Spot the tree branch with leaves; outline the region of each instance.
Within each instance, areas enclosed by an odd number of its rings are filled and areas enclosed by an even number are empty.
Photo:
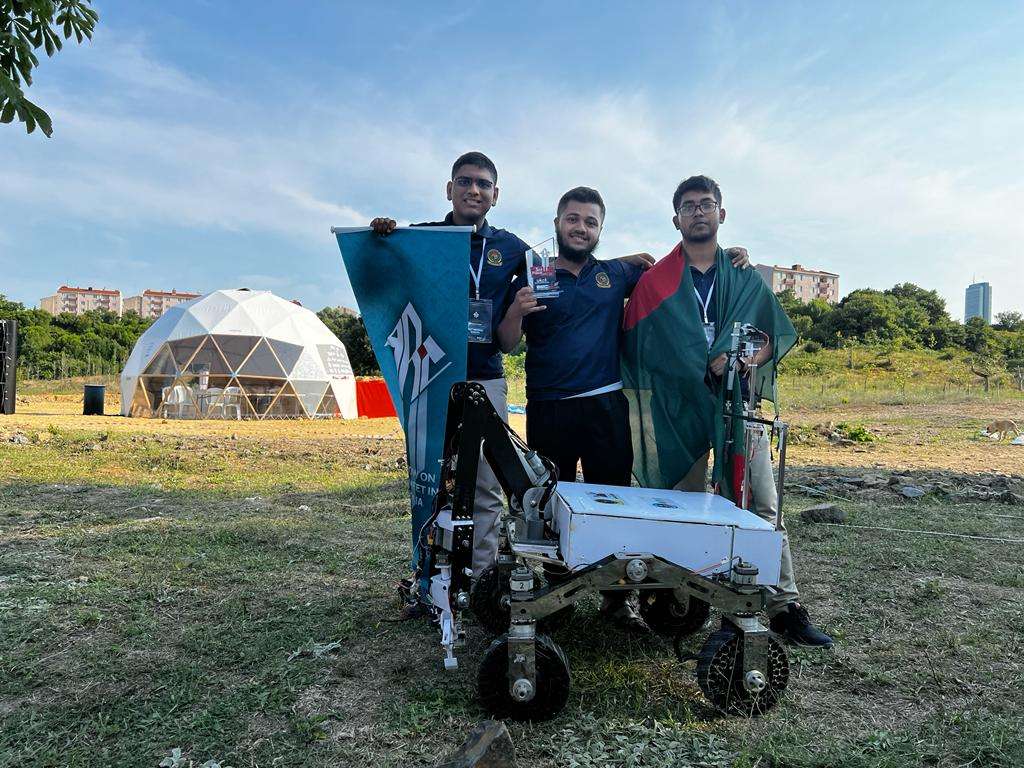
[[[48,137],[52,136],[52,120],[45,111],[26,97],[23,89],[33,85],[32,72],[40,63],[35,52],[42,48],[49,58],[63,47],[62,36],[65,41],[74,37],[79,44],[90,38],[100,16],[90,6],[91,0],[0,0],[0,123],[12,123],[16,116],[25,126],[28,133],[32,133],[37,127]]]

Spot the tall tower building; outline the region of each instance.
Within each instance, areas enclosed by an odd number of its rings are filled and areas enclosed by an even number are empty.
[[[965,300],[965,322],[973,317],[982,317],[987,324],[991,324],[991,300],[992,294],[991,285],[987,282],[973,283],[966,289]]]

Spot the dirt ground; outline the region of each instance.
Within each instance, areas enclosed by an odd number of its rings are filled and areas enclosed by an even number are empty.
[[[1024,474],[1024,446],[1011,445],[1009,440],[995,442],[978,434],[986,424],[998,419],[1013,419],[1024,431],[1024,400],[997,401],[969,400],[954,403],[926,404],[838,406],[825,411],[795,409],[783,415],[794,427],[812,428],[823,423],[848,423],[863,426],[877,439],[857,446],[835,446],[821,440],[808,444],[792,441],[789,457],[794,464],[823,464],[845,467],[885,467],[893,470],[930,469],[953,469],[960,472]],[[112,416],[81,416],[81,398],[69,395],[31,395],[18,404],[16,415],[0,418],[0,430],[22,430],[28,434],[42,432],[51,427],[75,431],[100,431],[202,438],[234,437],[273,442],[310,442],[328,445],[333,441],[366,438],[403,439],[398,419],[242,421],[134,419]],[[508,422],[525,437],[525,415],[511,414]],[[119,414],[119,398],[109,396],[105,408],[106,414]]]

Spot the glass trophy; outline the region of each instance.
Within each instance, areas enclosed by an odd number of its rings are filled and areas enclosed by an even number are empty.
[[[561,292],[556,275],[555,264],[555,256],[553,250],[553,237],[527,251],[527,275],[529,285],[537,299],[558,297]]]

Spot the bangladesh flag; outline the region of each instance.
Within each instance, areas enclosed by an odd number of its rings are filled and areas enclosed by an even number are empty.
[[[736,270],[720,248],[716,253],[717,275],[713,298],[717,311],[716,339],[708,351],[692,277],[681,244],[642,276],[626,308],[622,354],[622,378],[629,406],[634,453],[634,474],[644,487],[671,488],[681,481],[696,461],[714,445],[716,460],[715,478],[731,477],[736,466],[742,467],[742,423],[735,419],[741,439],[730,444],[741,453],[730,460],[722,454],[726,443],[723,413],[724,394],[709,387],[705,380],[709,361],[729,350],[734,322],[749,323],[768,334],[772,342],[772,358],[758,367],[758,384],[762,396],[771,397],[777,362],[795,345],[796,331],[766,283],[754,269]],[[732,482],[721,484],[727,495],[733,496]],[[741,408],[738,385],[736,407]]]

